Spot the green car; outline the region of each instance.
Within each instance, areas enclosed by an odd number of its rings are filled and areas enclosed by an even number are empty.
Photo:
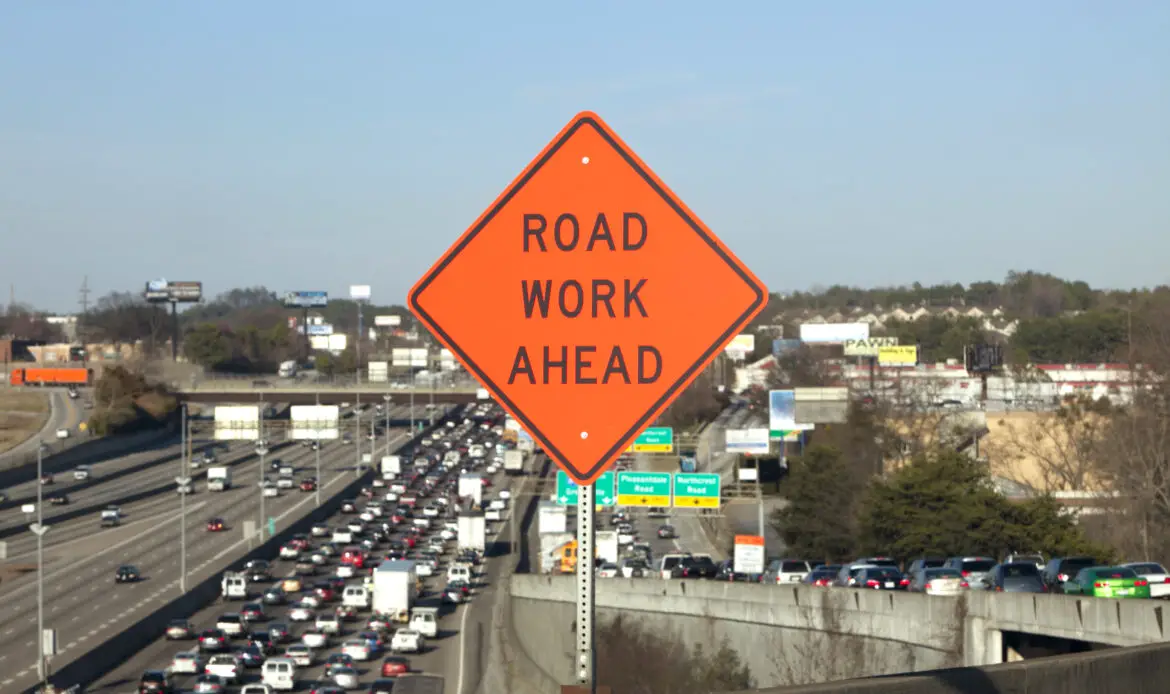
[[[1083,569],[1077,573],[1073,579],[1063,584],[1064,594],[1109,598],[1150,598],[1150,588],[1147,580],[1140,578],[1131,568],[1121,567],[1096,566]]]

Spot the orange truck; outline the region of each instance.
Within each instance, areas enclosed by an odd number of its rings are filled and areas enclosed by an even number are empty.
[[[50,386],[54,385],[77,386],[86,386],[91,384],[93,377],[92,369],[72,367],[35,367],[10,369],[10,384],[14,386],[31,385]]]

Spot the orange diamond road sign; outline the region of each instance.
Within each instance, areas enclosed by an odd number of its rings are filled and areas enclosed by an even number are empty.
[[[763,308],[768,294],[764,286],[596,115],[586,111],[576,116],[414,286],[409,295],[410,310],[462,363],[576,483],[591,484]]]

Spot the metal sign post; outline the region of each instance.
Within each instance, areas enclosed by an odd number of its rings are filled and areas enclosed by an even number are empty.
[[[578,486],[577,522],[576,623],[577,641],[576,669],[578,685],[589,687],[591,692],[596,693],[594,648],[595,586],[594,557],[594,484]]]

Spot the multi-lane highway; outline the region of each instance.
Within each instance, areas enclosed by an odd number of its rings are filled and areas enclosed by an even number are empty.
[[[513,556],[488,557],[482,565],[483,573],[477,581],[470,602],[457,606],[443,606],[438,639],[428,640],[424,653],[408,655],[412,672],[432,675],[442,680],[446,694],[471,694],[478,684],[482,662],[468,646],[468,634],[475,634],[477,644],[490,636],[483,628],[490,619],[491,604],[499,575]],[[145,670],[166,668],[176,653],[193,648],[193,642],[159,640],[102,679],[86,688],[88,692],[121,692],[133,688]],[[485,491],[485,496],[498,497],[501,489],[508,489],[513,499],[500,522],[488,524],[488,545],[497,537],[507,540],[516,514],[524,509],[529,485],[535,483],[532,477],[506,478],[500,472],[490,476],[493,485]],[[368,613],[360,613],[358,620],[345,625],[346,636],[332,638],[329,648],[317,650],[314,667],[298,668],[297,679],[305,685],[315,682],[323,675],[323,663],[331,655],[337,653],[343,640],[364,628]],[[424,578],[425,596],[420,604],[438,604],[438,591],[445,583],[446,566],[453,556],[451,542],[434,576]],[[212,628],[219,615],[237,612],[241,603],[227,604],[220,601],[190,618],[197,631]],[[288,621],[288,606],[269,606],[265,609],[267,621],[255,626],[260,630],[276,621],[292,625],[295,643],[307,628],[305,624]],[[370,661],[358,664],[363,691],[380,676],[381,654]],[[355,518],[356,514],[339,514],[326,521],[329,527],[338,527]],[[293,574],[291,562],[274,562],[279,578]],[[318,577],[310,577],[309,584],[333,573],[337,564],[335,559]],[[181,676],[176,683],[186,691],[192,687],[193,677]],[[253,586],[257,593],[267,587],[266,583]],[[385,554],[384,542],[374,555]],[[318,613],[330,611],[333,605],[326,605]],[[258,679],[253,672],[248,676],[249,682]],[[425,497],[418,500],[421,508]]]
[[[68,398],[66,389],[45,389],[45,393],[49,399],[50,415],[42,429],[27,440],[0,455],[0,468],[21,464],[34,455],[42,441],[50,445],[49,453],[54,453],[85,439],[78,425],[87,418],[80,399]],[[70,431],[70,438],[63,441],[57,440],[56,433],[57,429],[66,429]]]

